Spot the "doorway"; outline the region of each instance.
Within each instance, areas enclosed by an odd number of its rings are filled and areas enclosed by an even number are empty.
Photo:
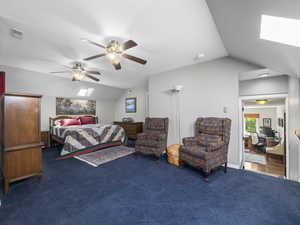
[[[240,132],[242,142],[241,146],[242,168],[251,171],[277,177],[287,177],[287,160],[288,154],[286,133],[287,127],[287,96],[283,95],[275,95],[271,96],[249,96],[240,98],[241,113],[240,114],[240,120],[242,124]]]

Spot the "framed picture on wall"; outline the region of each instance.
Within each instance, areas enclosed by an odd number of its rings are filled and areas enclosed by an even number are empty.
[[[278,118],[278,126],[281,127],[282,127],[281,122],[281,118]]]
[[[263,118],[263,127],[267,127],[271,128],[271,118]]]
[[[137,109],[137,98],[135,97],[131,97],[133,98],[126,98],[125,101],[125,109],[126,113],[136,113]]]
[[[279,120],[279,125],[280,127],[284,127],[284,119],[282,118],[277,119]]]
[[[56,115],[96,115],[96,101],[94,100],[77,99],[63,98],[57,97],[56,100]]]

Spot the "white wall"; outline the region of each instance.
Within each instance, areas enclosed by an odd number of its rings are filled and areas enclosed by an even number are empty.
[[[240,81],[240,91],[239,89],[240,96],[262,95],[269,94],[284,94],[288,93],[288,77],[287,75],[283,75],[281,76],[269,77],[250,80],[246,80]]]
[[[116,100],[120,98],[124,90],[88,82],[73,82],[69,79],[58,77],[52,75],[39,73],[11,67],[3,66],[0,69],[6,72],[6,92],[15,93],[21,93],[38,94],[43,95],[41,107],[41,130],[48,130],[48,126],[49,116],[56,116],[56,97],[79,98],[96,100],[96,112],[99,119],[102,124],[107,123],[111,123],[114,119],[114,115]],[[77,95],[80,89],[85,89],[88,88],[93,88],[94,90],[92,94],[88,97],[78,97]]]
[[[117,100],[115,110],[115,120],[117,121],[121,121],[123,117],[131,117],[133,118],[135,122],[143,122],[148,113],[147,114],[148,108],[147,110],[148,105],[148,101],[147,92],[148,94],[147,86],[141,86],[131,89],[129,89],[123,92],[122,96]],[[137,99],[137,112],[135,113],[126,113],[125,108],[125,99],[130,97],[136,97]]]
[[[194,124],[197,117],[206,116],[227,117],[232,120],[231,135],[228,158],[230,163],[239,166],[240,158],[238,143],[238,120],[239,122],[238,111],[239,81],[239,73],[255,69],[257,69],[257,67],[242,63],[230,58],[222,58],[222,59],[194,65],[163,73],[150,77],[149,82],[149,114],[153,117],[170,117],[168,145],[178,143],[178,136],[176,122],[176,96],[170,93],[170,89],[175,85],[183,85],[185,90],[179,95],[180,100],[181,128],[182,137],[194,136]],[[227,107],[227,113],[222,112],[224,107]]]
[[[288,132],[289,152],[289,177],[290,179],[300,181],[300,165],[299,167],[300,159],[299,148],[300,144],[299,140],[296,136],[295,134],[295,130],[300,128],[300,117],[299,119],[300,111],[299,105],[300,103],[300,95],[299,78],[297,77],[290,77],[289,80],[289,88],[288,111],[288,120],[289,128]]]

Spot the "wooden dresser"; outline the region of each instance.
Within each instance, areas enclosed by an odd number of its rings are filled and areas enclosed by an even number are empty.
[[[1,130],[1,148],[2,164],[1,166],[4,179],[3,187],[4,193],[7,193],[9,189],[9,183],[34,176],[38,176],[40,180],[42,176],[41,134],[40,129],[40,102],[41,96],[26,95],[18,94],[6,94],[1,97],[1,120],[0,124]]]
[[[137,134],[143,132],[143,122],[121,122],[115,121],[114,123],[115,125],[119,125],[125,130],[126,134],[129,139],[137,139]]]

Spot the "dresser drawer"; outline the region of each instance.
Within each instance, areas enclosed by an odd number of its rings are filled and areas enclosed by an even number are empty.
[[[126,122],[114,122],[115,125],[119,125],[120,126],[124,129],[126,134],[128,138],[132,139],[136,139],[137,138],[137,134],[143,132],[143,123],[141,122],[132,123]]]
[[[35,174],[41,173],[42,167],[42,158],[41,151],[40,147],[33,147],[35,148],[30,148],[22,150],[10,151],[5,152],[4,157],[4,174],[5,178],[10,180],[11,181],[18,180],[26,177]]]

